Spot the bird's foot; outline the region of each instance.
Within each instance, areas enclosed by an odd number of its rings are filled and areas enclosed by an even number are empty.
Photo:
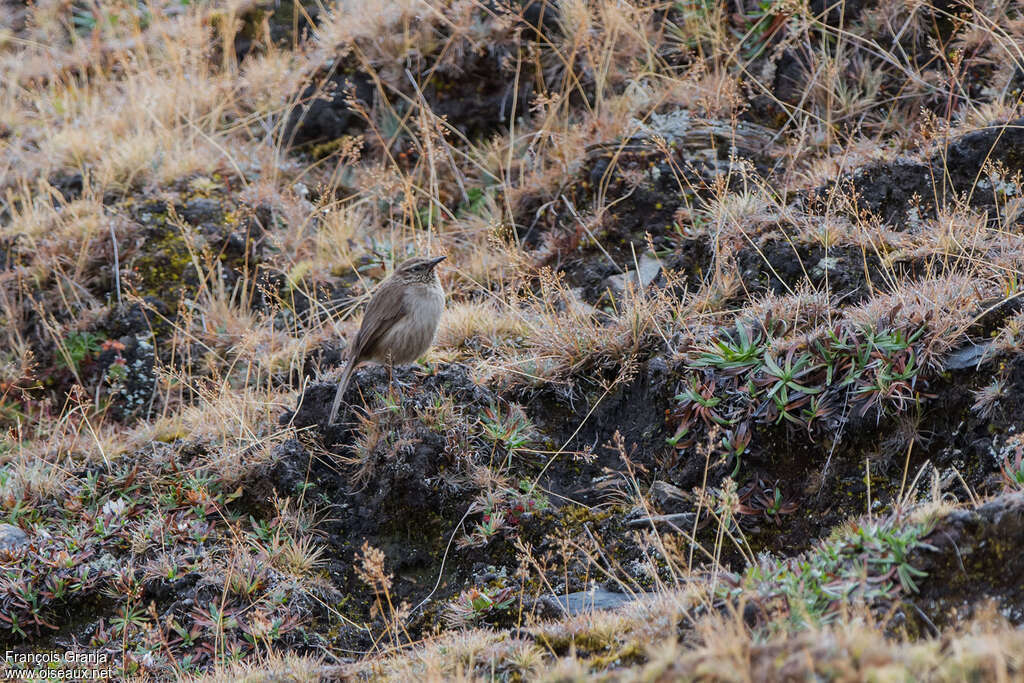
[[[392,378],[387,385],[386,394],[386,401],[396,407],[404,401],[406,396],[410,391],[412,387],[411,383],[402,381]]]
[[[408,390],[412,388],[414,383],[411,381],[402,381],[395,377],[392,377],[390,383],[391,386],[398,389],[402,391]]]

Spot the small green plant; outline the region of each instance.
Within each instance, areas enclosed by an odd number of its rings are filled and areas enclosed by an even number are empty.
[[[175,633],[177,634],[181,644],[187,647],[192,647],[201,634],[201,630],[197,627],[188,630],[175,619],[171,618],[170,624]]]
[[[482,540],[484,544],[500,532],[505,527],[505,517],[503,513],[499,511],[489,510],[484,513],[482,520],[476,525],[475,534]]]
[[[709,383],[701,384],[696,376],[691,376],[689,384],[684,387],[683,393],[674,397],[687,412],[688,423],[698,417],[707,427],[713,424],[722,425],[727,425],[731,422],[719,414],[715,409],[724,399],[715,395],[716,384],[713,380]]]
[[[74,332],[64,339],[62,344],[59,348],[60,353],[57,359],[58,366],[67,367],[77,372],[85,360],[93,356],[100,350],[102,337],[90,332]]]
[[[535,430],[534,426],[521,407],[516,404],[509,404],[506,408],[499,403],[492,403],[489,407],[484,409],[481,424],[483,428],[483,437],[488,441],[503,448],[507,453],[509,459],[519,449],[533,441]]]
[[[747,450],[751,440],[751,434],[747,422],[742,422],[734,429],[730,429],[726,431],[722,439],[722,446],[725,452],[724,457],[728,460],[734,460],[734,467],[730,476],[735,478],[739,472],[740,467],[742,462],[741,457]]]
[[[799,506],[796,501],[787,499],[777,484],[770,485],[758,478],[738,491],[738,503],[734,512],[741,515],[763,516],[779,523],[781,515],[787,515],[796,512]]]
[[[772,335],[763,338],[750,323],[738,324],[736,334],[725,333],[686,357],[681,392],[675,397],[678,404],[669,418],[676,420],[673,434],[666,442],[680,450],[691,446],[714,428],[728,428],[721,442],[725,452],[724,462],[733,462],[733,476],[737,476],[740,458],[748,448],[753,424],[788,424],[807,429],[813,440],[815,432],[846,419],[853,407],[862,415],[873,409],[880,415],[905,412],[926,396],[918,387],[923,365],[925,324],[904,325],[880,323],[873,325],[838,324],[818,331],[811,339],[789,341],[784,352]],[[767,319],[760,329],[779,330],[780,325]]]
[[[509,509],[512,516],[510,520],[513,524],[518,524],[522,516],[546,510],[549,504],[547,498],[543,495],[527,480],[520,480],[518,488],[511,497]]]
[[[690,365],[694,367],[713,367],[721,370],[732,371],[738,371],[760,366],[765,347],[760,331],[753,332],[747,324],[738,324],[735,338],[728,332],[724,332],[721,337],[713,341],[708,345],[699,349]]]
[[[104,341],[101,347],[101,351],[114,351],[114,360],[107,368],[105,375],[105,379],[108,385],[115,388],[119,387],[128,377],[127,362],[122,353],[126,348],[124,344],[119,341],[109,339]]]
[[[450,624],[454,626],[462,626],[478,622],[487,616],[497,612],[508,610],[515,601],[514,593],[511,587],[503,588],[472,588],[464,591],[448,605],[446,617]]]
[[[253,598],[262,591],[267,584],[267,566],[259,563],[253,557],[245,555],[239,558],[238,562],[228,567],[226,574],[227,589],[232,593],[241,597]]]
[[[420,421],[432,431],[439,433],[443,433],[449,430],[457,421],[460,416],[460,412],[457,406],[450,396],[441,392],[431,397],[426,406],[416,409],[416,414]]]
[[[1014,455],[1012,459],[1009,452],[1005,453],[1001,466],[1002,477],[1007,487],[1013,489],[1024,490],[1024,441],[1017,439],[1014,449]]]
[[[21,405],[4,396],[0,396],[0,425],[17,424],[19,420],[24,422],[26,415]],[[8,448],[5,442],[0,442],[0,455]]]
[[[277,525],[273,522],[263,519],[258,520],[250,514],[249,520],[255,535],[260,541],[269,542],[274,536],[274,530]]]
[[[794,360],[795,349],[790,349],[781,365],[771,354],[764,355],[766,378],[764,382],[770,386],[767,393],[768,398],[778,397],[783,403],[788,404],[791,393],[809,395],[819,393],[821,388],[802,385],[796,381],[816,370],[817,366],[811,366],[811,357],[809,353],[803,353]]]
[[[97,27],[98,23],[97,19],[92,10],[78,6],[72,8],[72,23],[74,27],[75,33],[82,37],[88,36]]]
[[[107,368],[105,379],[109,386],[116,387],[122,384],[127,379],[127,371],[124,359],[118,359]]]
[[[117,632],[123,634],[129,627],[134,626],[140,627],[147,623],[144,610],[140,607],[130,605],[126,605],[120,609],[117,615],[111,619],[111,623]]]
[[[743,54],[746,60],[751,61],[757,58],[768,46],[772,37],[787,20],[788,15],[784,9],[784,3],[777,2],[777,0],[760,0],[756,8],[748,17],[750,23],[746,26],[745,34],[739,34],[738,37],[745,38]]]
[[[827,419],[835,414],[834,408],[827,397],[818,395],[810,397],[806,407],[802,410],[800,418],[810,432],[816,421]]]
[[[466,192],[467,200],[460,204],[456,211],[456,216],[461,217],[472,215],[478,215],[484,207],[487,200],[487,194],[484,189],[477,187],[471,187]]]
[[[86,562],[93,551],[74,549],[78,542],[68,539],[55,542],[65,547],[50,547],[44,552],[31,548],[17,557],[7,557],[0,572],[0,632],[7,629],[26,638],[26,631],[39,635],[40,627],[57,631],[59,627],[54,624],[54,615],[74,597],[86,594],[95,589],[100,577]]]
[[[528,480],[522,480],[516,489],[509,488],[488,492],[474,504],[482,514],[480,521],[475,524],[472,531],[458,542],[462,546],[484,546],[501,533],[512,533],[526,519],[538,512],[545,510],[549,505],[546,497],[539,493]]]

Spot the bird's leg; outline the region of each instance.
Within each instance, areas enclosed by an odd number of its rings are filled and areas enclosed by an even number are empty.
[[[400,391],[408,389],[412,386],[412,382],[404,382],[394,376],[394,363],[389,362],[388,366],[389,370],[389,382],[391,386],[398,387]]]
[[[389,357],[387,364],[388,374],[387,397],[386,401],[392,406],[396,407],[402,404],[405,386],[394,377],[394,365]]]

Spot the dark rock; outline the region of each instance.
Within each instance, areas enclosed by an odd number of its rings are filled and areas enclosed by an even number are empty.
[[[689,500],[691,497],[678,487],[661,480],[655,480],[651,486],[651,494],[652,498],[657,504],[663,508],[669,506],[677,506]]]
[[[470,52],[456,69],[451,69],[431,80],[424,93],[435,115],[443,117],[470,139],[480,138],[507,126],[513,117],[525,113],[533,96],[532,68],[527,64],[517,84],[515,77],[514,59],[508,61],[500,49],[492,49],[482,53]]]
[[[606,279],[606,285],[616,297],[621,297],[630,286],[636,289],[643,289],[656,280],[660,274],[662,269],[661,263],[656,256],[645,251],[638,259],[637,269],[629,270],[624,273],[611,276]]]
[[[17,252],[17,244],[21,237],[20,235],[15,235],[8,237],[0,238],[0,272],[9,270],[13,267],[16,260]]]
[[[463,403],[486,405],[495,398],[489,391],[473,382],[467,367],[459,364],[447,364],[440,367],[432,375],[420,376],[422,372],[414,366],[397,366],[393,368],[375,364],[367,364],[356,370],[344,398],[347,404],[360,403],[359,397],[370,397],[376,392],[386,392],[391,382],[397,384],[408,400],[421,403],[431,396],[441,391]],[[295,410],[284,413],[280,419],[281,424],[290,424],[299,428],[314,426],[325,427],[337,386],[334,382],[312,384],[307,388]],[[338,433],[334,428],[325,431],[332,433]],[[339,415],[339,422],[345,416]]]
[[[289,147],[329,141],[347,134],[357,134],[362,131],[365,123],[362,118],[350,105],[351,100],[361,101],[367,108],[372,104],[375,91],[373,81],[366,74],[341,65],[335,65],[332,69],[304,88],[297,99],[298,104],[290,113],[284,128],[283,140]]]
[[[696,290],[709,274],[713,256],[710,240],[704,237],[691,238],[677,232],[679,211],[696,203],[692,192],[721,180],[733,184],[741,175],[730,170],[737,158],[750,162],[759,173],[769,174],[772,166],[768,153],[772,134],[761,126],[703,119],[679,109],[653,115],[646,122],[634,122],[645,135],[622,141],[598,143],[588,147],[586,161],[577,176],[554,197],[543,194],[522,201],[518,223],[529,227],[520,236],[525,248],[539,250],[538,259],[557,265],[571,287],[582,289],[582,300],[601,308],[620,295],[627,279],[646,283],[653,280],[655,261],[647,256],[649,235],[661,269],[674,271],[681,285]],[[607,213],[596,234],[586,234],[582,209],[598,199],[607,202]],[[634,272],[642,259],[640,276]]]
[[[147,334],[150,329],[149,321],[144,307],[137,303],[132,303],[113,308],[109,314],[105,326],[109,338],[117,338],[127,335],[138,335]]]
[[[606,468],[619,470],[624,466],[618,450],[611,445],[616,433],[620,434],[627,452],[645,466],[651,466],[666,452],[665,413],[672,397],[664,370],[664,359],[659,359],[651,368],[648,364],[630,381],[613,394],[606,396],[592,410],[584,403],[577,402],[548,388],[538,392],[527,405],[527,411],[543,433],[556,442],[574,450],[592,450],[598,457],[586,466],[557,459],[548,470],[552,481],[546,486],[557,493],[570,495],[574,500],[588,504],[597,500],[599,493],[588,484]],[[580,426],[580,416],[589,413],[588,419]],[[586,481],[585,491],[580,486]]]
[[[526,112],[533,97],[533,64],[525,60],[517,81],[515,63],[518,43],[539,39],[539,33],[557,30],[557,10],[546,0],[526,0],[515,2],[492,1],[480,14],[479,21],[491,22],[490,14],[498,13],[522,18],[511,30],[496,34],[484,49],[465,49],[457,61],[436,62],[444,51],[422,55],[422,63],[410,71],[422,89],[422,94],[434,115],[441,117],[469,138],[479,138],[507,126],[512,117]],[[314,145],[361,133],[365,127],[362,115],[349,104],[355,99],[370,111],[376,96],[377,84],[353,58],[346,57],[325,65],[302,89],[284,127],[283,142],[288,148]],[[413,99],[419,97],[412,84],[403,78],[399,83],[389,82],[386,87],[396,89]],[[436,29],[440,34],[437,46],[448,45],[442,37],[447,28],[442,25]]]
[[[831,0],[810,0],[808,7],[811,14],[824,24],[833,28],[847,28],[860,17],[865,5],[874,4],[860,0],[845,0],[841,3],[837,3]]]
[[[114,400],[112,415],[120,419],[143,414],[149,408],[156,385],[155,367],[156,363],[155,350],[149,332],[138,335],[124,335],[112,343],[105,344],[97,359],[97,367]]]
[[[160,580],[152,581],[146,584],[146,600],[154,600],[161,604],[174,601],[181,603],[191,599],[194,594],[194,588],[202,576],[196,572],[191,572],[175,580]]]
[[[530,28],[550,37],[560,30],[558,9],[555,2],[551,0],[487,0],[486,7],[494,11],[507,12],[517,17]]]
[[[267,42],[279,48],[287,49],[308,39],[312,32],[313,26],[310,22],[315,23],[321,14],[321,6],[315,3],[298,3],[293,0],[259,0],[241,16],[242,26],[234,40],[235,56],[240,61],[250,54],[258,54],[265,50]]]
[[[748,292],[769,291],[780,296],[796,290],[804,283],[811,283],[816,289],[828,291],[853,303],[859,302],[869,295],[872,288],[884,290],[889,282],[901,280],[891,275],[910,276],[915,274],[915,264],[899,263],[883,264],[877,255],[863,250],[857,246],[836,246],[826,249],[819,244],[804,244],[791,239],[770,239],[760,246],[745,246],[736,254],[736,262]]]
[[[919,582],[921,592],[908,598],[939,628],[968,617],[972,611],[988,601],[995,601],[1001,613],[1014,624],[1024,624],[1024,585],[1019,578],[1024,575],[1024,490],[1005,494],[972,510],[957,509],[940,518],[922,546],[913,552],[907,563],[928,575]],[[914,620],[914,613],[907,617]]]
[[[73,201],[81,197],[84,187],[84,180],[81,173],[74,173],[60,172],[48,179],[49,184],[59,191],[64,199],[69,202]]]
[[[913,217],[925,218],[934,216],[937,209],[948,205],[962,197],[969,197],[972,207],[984,209],[993,207],[993,189],[986,190],[980,185],[989,182],[981,172],[990,163],[1000,163],[1010,176],[1024,170],[1024,118],[1003,124],[995,124],[959,137],[951,142],[925,162],[903,159],[859,169],[839,180],[841,190],[856,194],[856,207],[861,210],[868,210],[896,229],[903,230],[913,227]],[[815,211],[815,200],[822,200],[835,188],[834,183],[813,193],[810,208]]]
[[[183,208],[179,209],[180,216],[193,226],[209,224],[218,224],[222,222],[224,214],[220,201],[210,198],[201,197],[189,200]]]

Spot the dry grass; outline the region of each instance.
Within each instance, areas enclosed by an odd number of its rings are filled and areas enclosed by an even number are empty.
[[[277,421],[356,328],[361,302],[402,258],[424,252],[449,255],[442,277],[450,298],[429,362],[466,364],[477,383],[501,397],[510,421],[537,395],[574,407],[574,436],[603,401],[640,379],[643,365],[656,356],[684,391],[690,378],[700,401],[759,416],[753,397],[765,377],[692,362],[713,341],[745,324],[765,334],[759,358],[801,354],[836,330],[925,330],[912,350],[915,369],[889,410],[910,423],[927,395],[915,382],[939,379],[951,351],[984,333],[1002,364],[974,394],[974,414],[991,417],[1009,400],[1007,362],[1021,349],[1024,189],[1016,158],[997,146],[960,194],[922,196],[897,220],[865,209],[873,198],[850,189],[879,163],[926,166],[941,191],[961,169],[928,164],[948,153],[950,142],[1023,115],[1024,23],[1012,2],[870,2],[857,17],[843,1],[817,14],[809,2],[743,3],[562,0],[540,30],[492,4],[468,0],[340,0],[315,9],[309,38],[274,43],[262,3],[44,2],[0,8],[0,437],[0,517],[64,544],[72,566],[94,554],[172,576],[182,560],[220,594],[190,624],[213,637],[203,655],[204,680],[297,680],[324,663],[334,675],[393,679],[653,679],[766,680],[811,677],[958,680],[1020,677],[1021,634],[994,614],[982,615],[936,638],[884,637],[871,609],[806,629],[752,629],[718,600],[725,553],[755,560],[733,511],[742,508],[732,479],[705,480],[726,445],[743,442],[738,426],[689,407],[682,456],[707,462],[695,508],[714,528],[710,545],[688,529],[643,537],[644,558],[627,571],[581,538],[565,545],[566,556],[619,587],[657,587],[659,600],[548,623],[520,617],[520,635],[485,629],[454,630],[410,647],[409,605],[391,604],[391,576],[371,547],[364,550],[378,628],[354,664],[338,638],[315,641],[316,657],[298,658],[296,625],[318,608],[346,629],[352,620],[335,602],[331,554],[316,534],[322,500],[243,500],[296,430]],[[554,462],[595,459],[546,433],[499,451],[491,438],[488,468],[473,460],[485,420],[442,395],[367,412],[343,453],[323,456],[363,486],[423,429],[446,437],[445,455],[459,461],[442,485],[480,501],[542,475]],[[119,593],[120,631],[107,633],[126,675],[190,677],[171,618],[156,619],[134,589]],[[349,103],[353,124],[344,136],[290,149],[291,113],[331,94],[326,85],[334,73],[363,74],[372,97]],[[616,447],[628,471],[617,505],[652,513],[650,473],[630,469],[637,454]],[[626,278],[652,252],[659,266],[654,284],[614,291],[607,276]],[[518,560],[539,594],[558,561],[520,550]],[[442,107],[487,96],[492,79],[504,89],[483,117]],[[879,368],[891,360],[872,347],[863,367]],[[235,45],[255,35],[253,52],[238,60]],[[655,408],[677,420],[680,398]],[[844,419],[853,401],[830,409]],[[530,456],[542,466],[517,471]]]
[[[462,631],[456,636],[442,637],[381,661],[324,672],[378,680],[489,680],[496,675],[523,676],[532,680],[655,680],[780,681],[811,676],[840,681],[858,681],[870,678],[953,681],[975,678],[986,680],[1017,680],[1021,664],[1017,651],[1022,642],[1021,634],[993,610],[981,615],[942,639],[906,640],[884,638],[869,617],[853,616],[840,624],[811,632],[751,641],[741,619],[731,615],[706,617],[696,622],[690,642],[679,642],[677,631],[682,615],[678,595],[664,594],[657,605],[634,606],[619,614],[601,614],[554,621],[527,631],[529,639],[503,637],[490,631]],[[628,666],[639,659],[643,664]]]

